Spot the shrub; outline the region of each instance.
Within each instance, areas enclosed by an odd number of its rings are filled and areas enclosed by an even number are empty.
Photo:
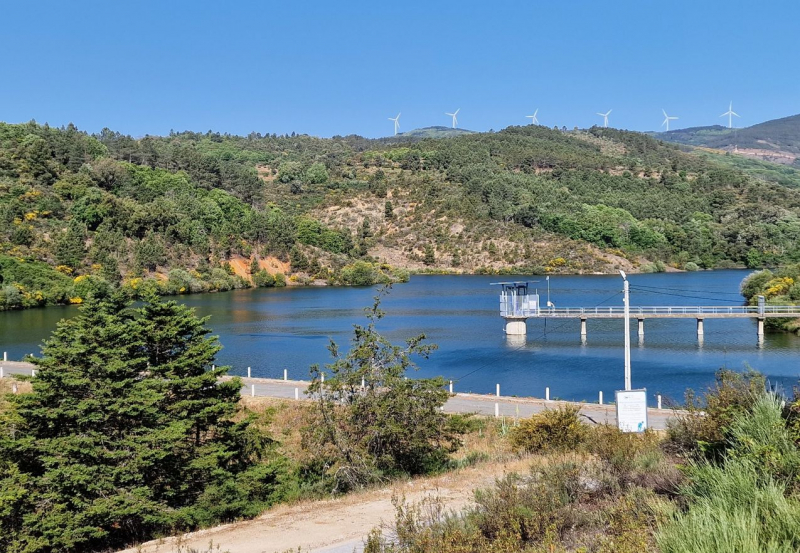
[[[699,400],[691,389],[686,393],[686,414],[678,417],[669,423],[668,430],[669,445],[672,450],[681,454],[696,455],[703,454],[713,457],[718,457],[724,452],[726,445],[726,432],[735,416],[750,410],[758,397],[764,393],[766,382],[765,377],[759,373],[749,369],[743,373],[724,369],[716,372],[715,383],[706,393],[703,400]]]
[[[257,287],[271,287],[275,285],[275,277],[264,269],[262,269],[253,274],[253,284]]]
[[[691,482],[681,492],[690,499],[690,507],[686,512],[677,514],[659,529],[656,539],[662,553],[716,553],[724,551],[750,553],[794,552],[800,550],[800,504],[797,500],[785,497],[785,487],[768,477],[766,483],[756,467],[750,462],[726,462],[723,468],[704,461],[689,470]]]
[[[745,460],[751,463],[765,473],[786,482],[793,482],[800,471],[800,455],[791,437],[782,414],[781,400],[773,394],[763,393],[758,397],[750,410],[735,417],[727,433],[729,448],[728,455],[729,459]]]
[[[585,447],[587,451],[596,455],[607,464],[615,476],[623,482],[634,482],[660,492],[674,492],[676,484],[680,476],[666,460],[660,448],[660,438],[655,432],[648,430],[642,434],[626,433],[611,425],[597,425],[588,429]]]
[[[688,511],[676,515],[660,529],[657,540],[663,553],[691,551],[703,553],[712,551],[777,552],[800,551],[800,505],[795,496],[787,497],[786,485],[795,482],[800,459],[800,454],[794,446],[781,415],[781,403],[775,396],[762,392],[755,399],[749,409],[736,413],[727,428],[728,450],[721,462],[702,460],[692,463],[687,470],[689,481],[680,491],[689,504]]]
[[[461,446],[460,434],[465,427],[457,421],[453,425],[441,410],[448,397],[442,378],[428,379],[411,379],[405,377],[407,370],[414,367],[410,357],[415,354],[426,358],[436,345],[423,345],[424,335],[409,338],[404,346],[393,345],[376,331],[375,324],[384,316],[379,306],[386,289],[382,289],[367,313],[369,322],[367,326],[355,325],[351,351],[341,356],[335,343],[329,346],[334,362],[326,366],[328,378],[322,384],[320,367],[311,366],[312,383],[308,390],[315,398],[315,415],[318,421],[304,429],[304,446],[325,461],[338,490],[352,489],[399,474],[418,474],[441,470],[447,465],[448,455]]]
[[[510,440],[513,448],[518,451],[535,452],[540,452],[556,450],[570,450],[575,449],[583,443],[588,433],[588,426],[580,420],[579,415],[580,411],[579,407],[566,405],[555,409],[548,409],[525,420],[520,421],[519,425],[512,430]]]

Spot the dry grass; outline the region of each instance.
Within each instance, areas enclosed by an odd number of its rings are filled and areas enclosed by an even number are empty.
[[[302,430],[310,421],[312,414],[312,404],[308,402],[266,397],[258,397],[242,396],[241,401],[244,408],[243,414],[251,414],[256,416],[257,424],[261,424],[269,435],[279,442],[278,452],[291,460],[301,464],[311,459],[312,455],[302,448]]]
[[[27,393],[31,391],[31,386],[30,382],[15,379],[13,375],[0,379],[0,395],[7,393],[12,393],[14,384],[16,384],[18,393]]]

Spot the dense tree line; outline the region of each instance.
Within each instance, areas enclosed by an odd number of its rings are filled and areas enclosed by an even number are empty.
[[[233,289],[270,282],[267,278],[252,283],[246,276],[233,274],[227,261],[236,256],[251,258],[273,256],[288,261],[295,245],[305,244],[340,256],[334,265],[322,266],[314,258],[309,266],[317,269],[315,276],[348,284],[340,270],[359,257],[349,230],[329,228],[308,216],[301,217],[265,201],[265,186],[252,163],[270,158],[242,151],[238,159],[227,154],[233,145],[222,141],[225,151],[207,152],[176,136],[170,141],[146,137],[138,141],[106,130],[95,137],[79,131],[73,126],[62,129],[32,124],[0,126],[0,309],[83,301],[88,293],[122,284],[135,293],[141,287],[175,293]],[[324,164],[312,164],[303,177],[316,184],[328,179]],[[391,273],[376,269],[385,279],[392,279]],[[286,281],[271,275],[273,284]]]
[[[381,244],[383,223],[409,227],[417,239],[417,259],[432,267],[442,258],[463,264],[483,245],[457,242],[418,216],[399,215],[388,195],[393,190],[435,219],[510,225],[509,236],[588,244],[633,259],[643,258],[680,268],[761,267],[800,261],[800,191],[758,179],[707,157],[687,153],[642,134],[608,129],[566,132],[538,126],[512,127],[496,133],[469,134],[449,139],[369,140],[354,136],[327,138],[252,133],[247,136],[187,132],[137,139],[106,129],[93,137],[71,126],[61,129],[31,123],[0,126],[0,304],[6,308],[82,301],[88,289],[122,286],[135,291],[142,287],[175,293],[222,290],[288,280],[271,276],[235,273],[228,263],[235,258],[251,260],[272,256],[292,263],[291,271],[337,283],[369,282],[363,276],[371,273],[378,281],[396,278],[370,258],[370,248]],[[333,227],[318,218],[318,208],[331,205],[346,212],[354,199],[372,196],[385,205],[367,236],[361,232],[361,221]],[[473,243],[498,238],[473,235]],[[518,262],[525,255],[511,253],[507,258]]]

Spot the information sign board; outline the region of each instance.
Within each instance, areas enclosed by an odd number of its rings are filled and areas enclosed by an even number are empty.
[[[647,428],[648,424],[647,413],[647,396],[646,389],[638,389],[640,390],[617,391],[615,393],[618,428],[624,432],[644,432]]]

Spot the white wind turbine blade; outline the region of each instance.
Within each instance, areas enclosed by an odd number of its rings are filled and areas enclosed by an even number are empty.
[[[731,111],[731,115],[738,117],[740,117],[740,115],[735,112]]]
[[[662,107],[662,112],[665,117],[669,117],[668,116],[665,110]]]
[[[460,110],[460,108],[458,108],[454,113],[453,115],[457,115]]]
[[[534,113],[533,116],[535,119],[538,113],[538,108],[537,108]]]

